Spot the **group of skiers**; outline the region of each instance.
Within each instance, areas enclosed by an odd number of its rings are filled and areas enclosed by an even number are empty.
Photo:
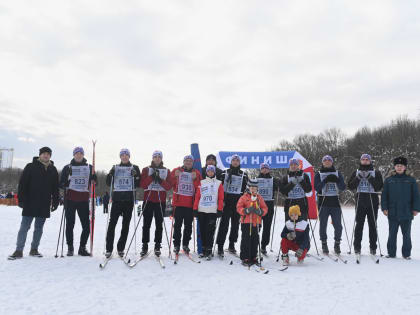
[[[127,253],[126,245],[135,202],[137,188],[144,189],[144,201],[137,214],[143,219],[140,257],[145,257],[149,254],[150,230],[153,218],[155,222],[154,253],[158,258],[161,254],[162,235],[164,227],[170,252],[174,253],[176,259],[181,252],[190,255],[189,246],[192,238],[194,217],[198,221],[202,246],[200,257],[210,259],[215,254],[222,258],[225,253],[224,247],[230,225],[228,252],[239,257],[244,265],[261,265],[262,255],[267,255],[267,247],[270,242],[270,233],[275,211],[275,193],[284,195],[285,226],[281,233],[281,257],[285,265],[289,263],[289,250],[294,251],[298,261],[302,263],[310,247],[310,227],[308,201],[306,195],[312,191],[311,179],[302,169],[299,159],[290,159],[287,176],[280,178],[272,177],[269,164],[261,164],[258,176],[252,178],[241,168],[240,157],[236,154],[231,157],[230,167],[224,170],[217,167],[216,158],[212,153],[206,157],[206,164],[201,171],[193,168],[194,158],[191,154],[184,157],[182,165],[170,171],[163,165],[163,155],[161,151],[153,151],[151,164],[141,169],[130,162],[130,150],[122,149],[119,154],[120,162],[112,167],[105,181],[110,188],[111,207],[107,227],[105,257],[111,258],[114,248],[115,227],[122,216],[122,229],[117,245],[117,253],[121,258]],[[16,249],[9,259],[22,258],[28,230],[35,219],[35,226],[30,256],[42,257],[38,249],[45,221],[59,205],[59,187],[64,191],[65,229],[68,256],[74,256],[73,230],[77,211],[82,227],[78,255],[91,256],[86,247],[90,234],[89,211],[90,185],[98,180],[84,156],[84,148],[76,147],[73,151],[73,160],[63,168],[60,180],[56,168],[50,159],[52,152],[50,148],[43,147],[33,161],[26,166],[19,181],[19,206],[23,209]],[[346,187],[356,191],[356,209],[353,247],[356,254],[360,254],[364,222],[367,216],[369,227],[370,253],[376,255],[377,241],[377,218],[379,206],[379,194],[382,190],[381,207],[389,222],[388,257],[395,257],[397,232],[400,226],[403,234],[402,256],[408,260],[411,255],[411,241],[410,232],[412,219],[420,210],[420,199],[416,180],[407,173],[407,158],[399,157],[394,160],[394,172],[383,182],[382,174],[374,168],[370,154],[362,154],[360,164],[350,177]],[[343,175],[335,168],[333,158],[327,154],[322,160],[322,166],[315,176],[314,185],[318,198],[319,233],[323,254],[329,254],[326,232],[330,216],[334,227],[334,253],[339,256],[344,220],[338,194],[346,188]],[[167,192],[172,189],[173,220],[169,239],[164,220]],[[241,225],[240,255],[235,250]]]

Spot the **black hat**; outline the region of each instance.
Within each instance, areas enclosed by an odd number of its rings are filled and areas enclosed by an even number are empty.
[[[395,158],[393,162],[394,166],[398,164],[402,164],[402,165],[406,166],[408,165],[408,161],[407,158],[403,157],[405,156],[401,156],[396,158]]]
[[[206,157],[206,161],[211,160],[209,159],[214,159],[212,160],[217,161],[216,156],[212,154],[210,154]]]
[[[52,150],[48,147],[42,147],[39,151],[39,155],[43,154],[41,153],[46,153],[46,152],[50,154],[50,155],[52,154]]]

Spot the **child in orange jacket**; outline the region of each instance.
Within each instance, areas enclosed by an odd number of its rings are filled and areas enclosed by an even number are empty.
[[[237,204],[237,211],[241,216],[241,229],[242,233],[240,257],[243,264],[249,266],[257,263],[257,258],[259,243],[259,226],[261,225],[262,217],[266,215],[268,211],[267,205],[261,195],[258,194],[258,181],[255,179],[249,179],[248,181],[246,193],[240,198]]]

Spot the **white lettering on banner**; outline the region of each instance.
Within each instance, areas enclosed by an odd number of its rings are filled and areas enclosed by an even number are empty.
[[[288,159],[287,156],[282,155],[280,156],[276,156],[276,163],[279,164],[284,164],[288,163]]]
[[[272,157],[270,156],[264,156],[264,163],[267,164],[271,165],[272,163]]]
[[[336,183],[332,182],[327,182],[323,188],[322,191],[322,196],[338,196],[339,192],[338,191],[338,187]],[[334,175],[338,177],[338,171],[334,171],[336,172],[325,172],[321,173],[320,171],[320,177],[322,182],[328,175]]]
[[[212,213],[216,213],[218,204],[218,191],[221,181],[214,179],[205,179],[201,181],[201,188],[200,192],[201,196],[198,209],[199,212]]]
[[[273,178],[257,178],[258,184],[258,193],[262,196],[265,201],[272,201],[273,199]]]
[[[131,172],[133,168],[131,167],[115,166],[114,181],[114,191],[133,191],[133,178],[131,174]]]
[[[225,192],[231,194],[241,194],[242,189],[242,185],[244,173],[242,176],[232,175],[231,178],[231,183],[228,184],[228,176],[229,178],[228,172],[226,172],[224,186]]]
[[[251,164],[260,164],[259,161],[259,159],[260,161],[259,156],[252,156],[251,159]]]
[[[178,187],[177,194],[185,196],[193,196],[194,192],[194,188],[192,176],[192,173],[186,172],[180,172],[178,179]]]
[[[165,191],[165,189],[158,183],[153,181],[150,185],[149,185],[147,190],[158,191]],[[159,173],[159,177],[163,180],[166,180],[168,174],[168,170],[166,169],[156,169]],[[149,166],[149,176],[150,176],[154,173],[155,169],[151,168]]]
[[[80,192],[88,192],[89,190],[88,185],[89,187],[90,168],[87,164],[86,166],[70,166],[72,174],[70,177],[70,180],[69,189],[72,190]]]
[[[376,193],[373,186],[371,184],[367,178],[362,178],[358,186],[357,191],[359,193]],[[370,174],[370,176],[374,178],[375,176],[375,171],[367,171],[366,173]],[[361,171],[357,170],[359,171],[357,172],[363,172]]]

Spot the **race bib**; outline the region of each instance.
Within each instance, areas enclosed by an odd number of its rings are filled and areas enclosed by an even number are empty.
[[[257,178],[258,182],[258,193],[262,196],[265,201],[269,201],[273,200],[273,178]]]
[[[294,186],[294,187],[288,194],[288,199],[300,199],[305,197],[305,193],[301,185],[299,183]],[[288,177],[288,181],[290,184],[291,180],[291,178],[289,175]]]
[[[131,174],[132,168],[133,167],[127,167],[117,166],[115,167],[114,180],[114,191],[133,191],[133,178]]]
[[[201,196],[198,210],[201,212],[212,213],[216,213],[217,209],[218,201],[218,190],[221,183],[219,180],[212,181],[204,180],[201,183]]]
[[[177,194],[185,196],[193,196],[194,192],[194,188],[192,176],[192,173],[186,172],[180,172],[178,179],[178,187]]]
[[[328,184],[327,182],[322,190],[322,196],[338,196],[339,193],[337,184],[336,183],[328,182]],[[334,171],[336,172],[332,172],[320,173],[320,175],[321,181],[325,179],[328,175],[334,175],[338,177],[338,171]]]
[[[148,187],[147,191],[148,190],[157,191],[165,191],[165,189],[158,183],[152,182]],[[159,171],[159,175],[162,180],[166,180],[168,172],[168,170],[166,169],[156,169]],[[154,169],[153,168],[149,168],[149,176],[150,176],[154,173]]]
[[[376,193],[373,187],[367,178],[362,178],[357,189],[357,192],[360,193]],[[368,171],[371,177],[375,178],[375,171]]]
[[[241,194],[243,180],[243,176],[245,175],[240,176],[234,175],[231,176],[231,183],[228,183],[227,180],[228,174],[226,171],[224,186],[225,192],[229,194]]]
[[[86,166],[70,166],[71,168],[72,175],[70,176],[70,180],[69,189],[80,192],[88,192],[89,190],[89,186],[90,168],[87,164]]]

